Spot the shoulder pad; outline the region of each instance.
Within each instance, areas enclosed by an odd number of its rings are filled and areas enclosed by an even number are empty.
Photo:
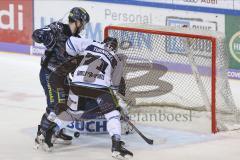
[[[59,30],[63,30],[64,26],[64,24],[60,22],[54,22],[52,23],[48,26],[52,29],[57,30],[55,29]]]

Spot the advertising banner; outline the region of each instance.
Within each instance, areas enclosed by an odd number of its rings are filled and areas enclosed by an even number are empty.
[[[139,7],[119,4],[103,3],[92,2],[86,1],[73,1],[70,3],[67,1],[57,1],[58,5],[54,5],[57,3],[50,3],[46,1],[35,1],[34,6],[35,6],[34,11],[34,29],[41,28],[49,24],[54,21],[61,21],[65,23],[69,23],[67,17],[71,8],[75,7],[80,6],[86,9],[90,16],[90,23],[86,26],[84,31],[81,34],[81,36],[99,41],[103,41],[103,34],[105,26],[112,24],[134,23],[141,24],[146,24],[165,25],[165,18],[161,15],[159,10],[155,8],[153,10],[149,7]],[[35,43],[35,46],[31,47],[31,54],[42,54],[41,45]],[[123,11],[122,8],[126,8]],[[47,9],[50,12],[46,12]]]
[[[91,0],[93,1],[111,3],[121,4],[125,4],[141,6],[150,7],[163,8],[179,10],[184,10],[200,12],[211,13],[220,13],[230,15],[240,15],[240,1],[238,0],[130,0],[126,1],[120,0],[113,0],[115,1],[109,0]]]
[[[234,0],[233,2],[233,0],[173,0],[173,4],[189,5],[192,6],[205,7],[220,8],[229,9],[233,9]]]
[[[239,10],[240,10],[240,1],[239,0],[235,0],[234,3],[234,9]]]
[[[67,24],[67,16],[69,11],[72,7],[79,6],[85,8],[90,15],[90,23],[86,26],[85,30],[82,34],[82,36],[99,41],[103,41],[103,33],[105,26],[110,25],[126,24],[133,23],[145,25],[156,25],[160,26],[171,25],[178,25],[178,23],[187,23],[189,27],[209,30],[217,30],[223,32],[225,31],[225,26],[224,15],[218,14],[213,14],[197,12],[177,10],[167,9],[163,9],[148,7],[138,7],[131,5],[104,3],[84,1],[74,1],[71,3],[64,1],[57,1],[58,5],[56,7],[55,3],[50,3],[46,1],[35,1],[34,18],[35,29],[43,27],[54,21],[63,19]],[[41,54],[43,53],[39,47],[40,44],[36,44],[38,47],[32,47],[31,50],[33,54]],[[52,8],[56,8],[53,11]],[[46,12],[47,9],[50,12]]]
[[[67,16],[69,11],[72,7],[79,6],[85,8],[90,15],[90,23],[86,26],[85,30],[81,36],[99,41],[103,41],[103,33],[105,26],[110,25],[126,24],[131,23],[135,23],[144,25],[173,26],[181,26],[186,25],[187,27],[205,30],[219,31],[223,33],[225,32],[225,15],[219,14],[214,14],[198,12],[187,11],[167,9],[163,9],[148,7],[138,7],[130,5],[118,4],[104,3],[81,1],[74,1],[71,3],[64,1],[58,1],[58,5],[56,7],[55,3],[51,3],[44,1],[35,1],[34,18],[34,29],[41,28],[45,26],[54,21],[62,20],[67,24]],[[172,43],[166,44],[166,51],[170,53],[175,53],[184,54],[186,50],[176,49],[174,44],[182,39],[176,39],[173,41],[168,41]],[[44,50],[41,45],[37,44],[31,47],[31,54],[40,55],[44,53]],[[208,45],[206,45],[204,41],[198,41],[193,49],[199,50],[203,50],[208,51],[209,49]],[[53,12],[52,8],[55,8]],[[47,9],[50,12],[46,12]],[[202,55],[206,57],[208,55]],[[146,42],[141,42],[144,44]]]
[[[22,1],[16,0],[4,0],[0,1],[0,42],[16,43],[21,44],[27,45],[31,45],[32,43],[31,37],[33,25],[32,8],[33,3],[32,0],[26,0]]]
[[[230,77],[235,78],[240,78],[240,74],[236,72],[238,71],[236,71],[237,68],[239,73],[240,68],[240,17],[238,16],[226,16],[226,25],[225,23],[226,29],[226,45],[227,51],[229,54],[230,63],[229,64],[229,68],[232,69],[231,72],[228,73]]]
[[[173,17],[167,17],[166,20],[166,26],[174,26],[191,28],[205,30],[209,30],[218,31],[218,23],[215,21],[208,21],[207,19],[200,16],[197,18],[193,18]],[[166,45],[166,50],[168,53],[172,53],[185,54],[187,53],[185,49],[186,49],[184,43],[184,38],[171,37],[171,39],[166,42],[168,42]],[[211,56],[207,54],[210,50],[211,48],[211,44],[209,41],[203,40],[198,40],[194,42],[193,47],[194,50],[202,51],[206,51],[201,53],[203,53],[202,56],[209,57]]]

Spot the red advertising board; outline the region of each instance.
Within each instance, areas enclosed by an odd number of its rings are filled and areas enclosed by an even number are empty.
[[[0,3],[0,42],[5,42],[23,44],[29,45],[27,44],[32,44],[31,36],[33,27],[33,1],[31,0],[1,0]]]

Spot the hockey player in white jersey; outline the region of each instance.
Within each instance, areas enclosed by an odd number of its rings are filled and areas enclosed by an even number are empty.
[[[92,116],[100,116],[104,115],[107,120],[107,129],[112,140],[112,155],[114,158],[121,159],[132,157],[134,154],[123,147],[124,143],[121,140],[121,132],[120,113],[118,109],[117,110],[118,105],[116,102],[116,98],[113,93],[113,88],[117,88],[120,82],[122,75],[123,64],[120,59],[117,55],[116,52],[118,45],[117,39],[108,37],[104,41],[104,43],[93,42],[90,40],[82,38],[70,37],[66,44],[66,50],[68,54],[73,56],[80,55],[84,56],[79,65],[75,71],[72,80],[72,84],[70,87],[72,93],[75,93],[68,96],[73,102],[78,100],[76,95],[80,95],[89,98],[96,99],[98,106],[91,109],[85,112],[89,114],[83,114],[82,118],[92,118]],[[76,110],[76,108],[71,108],[71,103],[70,106],[71,110]]]

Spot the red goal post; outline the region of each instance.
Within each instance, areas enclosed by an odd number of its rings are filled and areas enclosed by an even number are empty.
[[[217,73],[223,68],[217,69],[217,62],[217,54],[225,54],[219,52],[218,46],[218,41],[219,37],[209,32],[205,32],[197,30],[193,30],[186,28],[165,27],[147,26],[142,27],[137,25],[133,25],[129,26],[107,26],[104,31],[104,37],[110,36],[118,39],[120,45],[123,45],[123,41],[128,41],[132,43],[132,48],[125,49],[124,47],[120,46],[119,52],[127,55],[127,57],[131,59],[142,58],[143,60],[148,59],[148,56],[144,56],[147,54],[152,56],[152,54],[159,54],[157,57],[156,55],[148,62],[152,62],[159,58],[160,59],[164,59],[163,65],[168,63],[168,59],[175,58],[175,59],[171,65],[184,65],[184,67],[191,68],[192,71],[189,71],[188,75],[192,74],[192,81],[196,80],[198,82],[192,82],[197,87],[189,94],[194,94],[194,90],[198,91],[200,96],[204,101],[208,101],[204,97],[210,100],[209,101],[209,109],[211,113],[211,129],[212,133],[218,132],[219,126],[218,128],[217,111],[217,105],[222,105],[216,103],[217,99],[217,82],[217,78],[221,74]],[[154,52],[155,50],[151,52],[146,49],[147,47],[139,49],[143,43],[144,38],[137,35],[142,35],[148,37],[150,43],[155,43],[147,45],[148,41],[146,39],[146,46],[154,46],[151,48],[159,48],[159,51]],[[212,47],[207,51],[201,50],[197,51],[195,43],[204,44],[203,47],[204,48]],[[165,78],[166,81],[173,85],[173,89],[178,85],[173,78]],[[205,73],[201,73],[201,67],[205,67],[205,70],[209,69],[211,73],[207,77]],[[160,94],[159,103],[162,101],[161,96],[167,98],[164,99],[170,99],[171,95],[165,94]],[[180,75],[185,74],[183,69],[182,73],[177,73],[177,71],[169,71],[172,73]],[[220,82],[226,84],[227,78],[228,77],[224,76],[218,79],[224,79],[224,82]],[[138,57],[131,57],[135,52],[140,53]],[[200,106],[204,105],[208,109],[208,102],[203,102]],[[184,83],[184,78],[179,78],[179,83]],[[185,93],[181,94],[179,91],[175,91],[180,95],[182,95],[184,100]],[[184,60],[182,60],[183,52],[190,52],[188,53],[184,53]],[[173,68],[169,65],[166,65],[166,68]],[[189,58],[188,54],[191,54],[193,58]],[[179,87],[183,89],[187,87],[183,86]],[[227,87],[223,89],[229,90],[230,88]],[[231,95],[227,95],[226,98],[231,97]],[[173,102],[174,105],[179,102]],[[137,95],[141,94],[140,90]],[[223,107],[227,109],[227,105]],[[146,51],[146,53],[141,53],[142,50],[142,52]],[[226,62],[219,62],[224,64]],[[186,92],[186,98],[188,96]],[[155,101],[153,105],[156,105]],[[138,38],[133,38],[135,36]],[[171,45],[166,45],[168,43]],[[210,57],[212,59],[209,61]],[[179,45],[179,48],[176,47]],[[168,49],[168,53],[166,53]]]

